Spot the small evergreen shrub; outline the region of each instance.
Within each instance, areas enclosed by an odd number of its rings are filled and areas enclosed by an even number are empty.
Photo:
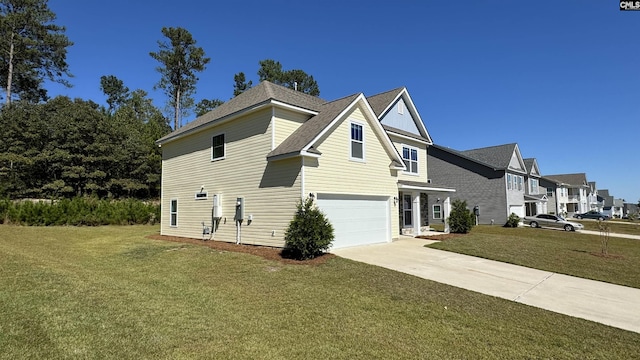
[[[519,226],[518,225],[520,221],[520,217],[514,213],[511,213],[505,225],[505,227],[510,227],[514,228]]]
[[[301,199],[297,204],[297,210],[285,233],[285,247],[283,251],[283,255],[290,258],[301,260],[310,259],[321,255],[328,250],[334,239],[334,234],[333,227],[326,217],[315,205],[312,199]]]
[[[475,224],[475,217],[471,211],[467,207],[467,202],[457,199],[452,202],[452,207],[451,212],[449,217],[449,221],[450,231],[453,233],[468,233],[472,228]]]

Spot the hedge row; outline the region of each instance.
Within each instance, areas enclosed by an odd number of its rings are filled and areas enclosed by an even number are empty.
[[[50,201],[24,201],[0,200],[0,223],[47,226],[54,225],[71,225],[75,226],[84,225],[91,226],[110,225],[145,224],[154,224],[160,220],[160,206],[155,204],[132,199],[124,200],[101,200],[94,198],[87,198],[79,197],[79,198]]]

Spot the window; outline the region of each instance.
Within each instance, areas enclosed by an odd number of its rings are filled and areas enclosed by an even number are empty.
[[[510,190],[512,189],[512,176],[511,174],[507,174],[507,189]]]
[[[433,219],[440,220],[438,219],[442,219],[442,212],[441,205],[437,204],[434,204],[432,213],[433,215]]]
[[[417,148],[403,147],[403,155],[402,153],[404,163],[407,169],[406,172],[414,174],[418,174],[418,161]]]
[[[517,189],[520,191],[524,190],[523,189],[523,184],[524,180],[522,176],[516,176],[517,178]]]
[[[553,197],[554,193],[554,189],[552,188],[547,188],[547,196],[549,197]]]
[[[533,194],[538,194],[538,179],[530,179],[530,193]]]
[[[177,209],[178,203],[177,199],[174,199],[170,200],[170,226],[173,227],[177,227]]]
[[[212,152],[211,159],[214,160],[224,159],[225,157],[225,137],[224,133],[219,135],[213,136],[212,141]]]
[[[351,123],[351,158],[353,159],[364,160],[364,143],[363,126],[355,123]]]

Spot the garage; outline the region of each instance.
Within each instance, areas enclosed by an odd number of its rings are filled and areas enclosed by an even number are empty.
[[[524,205],[518,205],[516,206],[510,206],[509,209],[509,215],[513,213],[515,213],[518,217],[523,218],[525,217],[525,210]]]
[[[378,196],[366,196],[335,194],[317,194],[317,205],[327,216],[334,228],[334,240],[332,248],[340,248],[379,243],[389,242],[391,238],[388,197]]]

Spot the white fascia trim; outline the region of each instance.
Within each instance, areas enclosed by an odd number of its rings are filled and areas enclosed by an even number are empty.
[[[298,157],[315,158],[320,158],[321,156],[322,155],[306,152],[308,151],[303,151],[299,152],[293,152],[285,154],[276,155],[276,156],[267,157],[268,162],[281,160],[285,159]]]
[[[387,132],[390,136],[400,138],[400,139],[413,141],[422,144],[427,145],[431,145],[433,144],[427,141],[421,140],[411,137],[404,135],[399,134],[391,131],[387,131]]]
[[[399,163],[404,164],[402,158],[393,144],[385,130],[373,111],[364,94],[360,93],[354,100],[352,103],[345,107],[345,109],[339,114],[312,140],[304,147],[302,151],[305,152],[309,150],[313,145],[329,131],[331,130],[336,123],[350,111],[352,107],[360,101],[362,101],[366,108],[370,119],[374,120],[369,122],[373,124],[372,128],[377,129],[378,133],[384,140],[383,146],[385,146],[389,152]],[[401,169],[406,169],[403,165]]]
[[[306,191],[305,184],[305,158],[301,156],[301,199],[305,199],[305,189]]]
[[[443,188],[431,187],[416,186],[410,185],[398,184],[398,188],[400,189],[415,190],[430,191],[441,192],[448,192],[452,193],[457,191],[454,189]]]
[[[297,112],[305,113],[314,116],[318,114],[318,112],[303,108],[284,103],[279,101],[273,100],[269,102],[275,106],[290,110]]]

